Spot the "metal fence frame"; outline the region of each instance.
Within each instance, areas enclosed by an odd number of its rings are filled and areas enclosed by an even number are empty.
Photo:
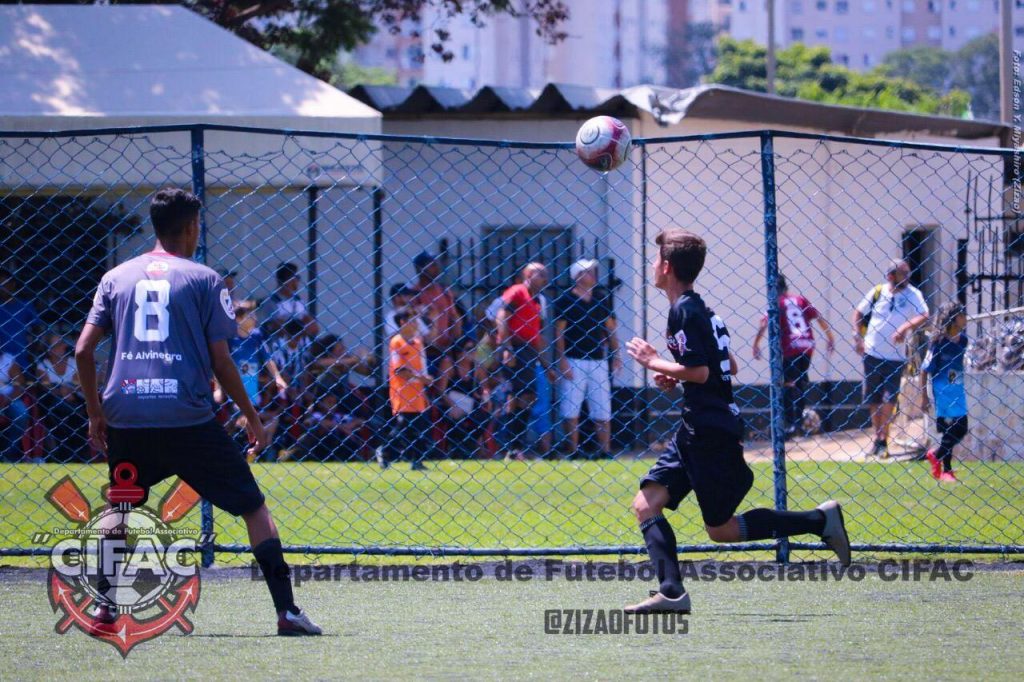
[[[779,269],[774,140],[779,138],[842,143],[877,147],[957,153],[1010,158],[1022,152],[1009,149],[986,147],[969,147],[764,129],[724,133],[636,139],[632,142],[640,151],[640,206],[644,263],[647,258],[647,183],[648,145],[752,138],[759,141],[762,190],[766,308],[768,312],[768,344],[774,501],[776,510],[787,510],[786,448],[784,443],[782,405],[783,366],[777,283]],[[204,135],[207,130],[259,135],[295,136],[344,140],[460,145],[479,147],[529,149],[573,149],[573,143],[536,143],[404,135],[356,134],[209,124],[183,124],[53,131],[0,131],[0,138],[58,138],[86,136],[187,132],[191,135],[192,191],[205,203],[206,176]],[[493,547],[421,546],[373,547],[328,545],[284,545],[284,552],[298,554],[434,557],[486,557],[644,554],[647,548],[638,545],[538,547]],[[926,553],[955,553],[1024,555],[1024,545],[981,545],[942,543],[891,543],[853,543],[852,550],[865,552]],[[374,338],[378,348],[383,346],[382,213],[386,198],[381,186],[367,186],[373,197],[373,254],[375,278],[374,307]],[[679,545],[682,553],[774,551],[777,562],[789,563],[791,550],[826,550],[822,543],[791,542],[783,538],[775,543],[697,544]],[[213,565],[216,553],[236,554],[250,552],[248,545],[215,543],[213,507],[207,500],[201,502],[201,531],[206,539],[200,546],[203,567]],[[43,556],[51,553],[48,548],[0,547],[0,556]],[[207,230],[204,212],[201,216],[201,237],[195,260],[205,263]],[[642,305],[643,327],[647,328],[648,304],[645,290]],[[309,220],[314,223],[317,219],[315,197],[310,201]]]

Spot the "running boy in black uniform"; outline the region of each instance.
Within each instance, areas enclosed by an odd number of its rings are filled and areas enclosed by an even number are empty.
[[[682,585],[674,532],[662,513],[665,508],[674,510],[691,490],[695,493],[709,538],[716,542],[746,542],[808,533],[818,535],[837,555],[843,566],[850,563],[850,548],[839,503],[829,500],[813,511],[795,512],[755,509],[736,516],[735,511],[752,486],[753,474],[743,457],[739,411],[733,400],[731,380],[737,365],[729,349],[729,334],[721,318],[710,311],[692,286],[705,262],[706,244],[698,235],[679,229],[669,229],[658,235],[653,274],[655,286],[665,291],[671,306],[668,318],[667,344],[674,360],[661,359],[650,343],[637,337],[627,343],[628,354],[642,366],[653,371],[656,386],[669,391],[682,382],[684,393],[683,419],[675,440],[675,446],[663,454],[642,480],[632,506],[661,585],[647,600],[625,608],[627,612],[691,611],[690,597]]]

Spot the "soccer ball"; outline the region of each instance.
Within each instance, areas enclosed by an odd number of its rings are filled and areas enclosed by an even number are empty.
[[[577,155],[588,167],[603,172],[608,172],[620,166],[628,156],[631,144],[631,136],[627,127],[618,119],[608,116],[597,116],[586,121],[578,131],[575,142]]]
[[[805,408],[802,415],[802,429],[806,435],[813,435],[818,433],[821,429],[821,418],[817,411],[810,408]]]

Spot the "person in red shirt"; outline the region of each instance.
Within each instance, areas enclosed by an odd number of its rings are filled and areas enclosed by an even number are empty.
[[[781,274],[778,279],[779,303],[782,341],[784,384],[783,402],[786,438],[791,438],[798,432],[802,423],[807,389],[809,368],[815,345],[815,340],[811,322],[816,319],[827,340],[827,350],[830,355],[834,352],[835,342],[831,327],[809,301],[801,295],[789,293],[785,278]],[[761,359],[760,343],[767,329],[768,319],[766,313],[761,319],[758,331],[753,343],[752,354],[755,359]]]
[[[536,367],[544,350],[544,338],[541,332],[542,322],[541,308],[538,296],[548,283],[548,270],[543,264],[534,262],[524,267],[522,274],[522,282],[506,289],[502,295],[502,305],[496,318],[498,348],[511,384],[511,391],[506,408],[506,418],[507,456],[519,457],[527,434],[532,406],[537,397],[536,378]]]

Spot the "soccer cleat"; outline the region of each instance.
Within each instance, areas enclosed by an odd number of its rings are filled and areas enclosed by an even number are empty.
[[[940,479],[941,473],[941,463],[935,455],[935,450],[931,449],[925,454],[931,468],[931,476],[936,480]]]
[[[955,484],[959,482],[953,471],[942,472],[938,478],[940,483],[948,483]]]
[[[849,541],[840,504],[832,499],[816,507],[825,515],[825,525],[821,536],[824,543],[835,552],[841,565],[849,566],[851,562],[851,554]]]
[[[876,442],[874,449],[874,454],[882,460],[886,460],[891,456],[888,449],[887,440],[882,442]]]
[[[317,636],[322,635],[322,630],[319,626],[312,622],[309,618],[303,611],[299,610],[299,613],[294,614],[289,611],[284,611],[279,615],[278,626],[278,636]]]
[[[375,459],[379,466],[383,469],[387,469],[390,465],[386,457],[385,451],[383,447],[377,447],[375,450]]]
[[[106,604],[98,604],[92,617],[89,627],[89,634],[96,636],[103,634],[108,634],[112,631],[111,627],[116,621],[116,613],[109,608]]]
[[[691,614],[691,602],[689,594],[684,592],[681,596],[675,599],[671,599],[658,592],[652,591],[650,597],[639,603],[624,607],[624,612],[629,613],[677,613]]]
[[[296,448],[280,449],[277,458],[277,462],[287,462],[291,460],[299,450]]]

